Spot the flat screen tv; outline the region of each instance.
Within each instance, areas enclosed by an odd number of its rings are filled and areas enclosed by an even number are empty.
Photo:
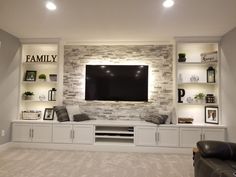
[[[85,100],[97,100],[118,101],[148,101],[148,66],[142,65],[86,65],[86,81]]]

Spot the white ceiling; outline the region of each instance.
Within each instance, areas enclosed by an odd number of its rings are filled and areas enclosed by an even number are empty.
[[[66,40],[87,41],[151,41],[171,39],[175,36],[221,36],[236,26],[236,0],[175,0],[175,6],[169,9],[162,8],[162,0],[54,0],[57,5],[58,9],[52,13],[45,8],[45,0],[0,0],[0,28],[20,38],[62,38]]]

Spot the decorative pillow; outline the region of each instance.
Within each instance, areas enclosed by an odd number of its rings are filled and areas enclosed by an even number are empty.
[[[83,113],[84,114],[77,114],[73,116],[74,121],[79,122],[79,121],[83,121],[90,120],[89,116],[88,115]]]
[[[70,121],[73,121],[73,115],[77,114],[81,114],[81,111],[79,105],[67,105],[66,108],[69,115]]]
[[[65,106],[54,106],[54,110],[57,116],[57,120],[60,122],[70,121],[69,116],[67,110]]]
[[[166,120],[168,119],[168,115],[160,115],[156,114],[158,115],[151,115],[146,119],[145,120],[149,122],[151,122],[157,124],[165,124]]]

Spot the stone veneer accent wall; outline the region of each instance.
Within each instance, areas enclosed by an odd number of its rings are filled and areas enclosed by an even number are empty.
[[[173,46],[171,45],[111,45],[109,46],[105,45],[95,46],[87,45],[89,46],[81,45],[66,45],[64,49],[64,78],[63,103],[66,105],[73,105],[78,104],[82,112],[87,113],[91,118],[100,119],[109,119],[114,120],[118,119],[139,120],[146,111],[157,111],[160,113],[169,113],[173,106]],[[149,100],[148,102],[130,102],[96,101],[85,101],[85,67],[87,64],[92,65],[112,64],[127,65],[149,65],[149,90],[148,94]]]

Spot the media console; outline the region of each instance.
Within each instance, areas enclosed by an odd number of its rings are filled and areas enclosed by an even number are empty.
[[[135,151],[138,149],[146,148],[148,152],[156,151],[160,148],[172,148],[174,153],[174,148],[179,150],[195,146],[196,142],[200,140],[216,140],[225,141],[225,126],[213,125],[184,125],[180,124],[176,125],[172,124],[166,124],[158,125],[143,121],[123,121],[101,120],[95,120],[79,122],[65,122],[35,121],[17,120],[12,122],[12,141],[17,145],[23,143],[31,146],[35,145],[52,148],[57,147],[74,147],[74,149],[85,146],[85,149],[95,150],[99,147],[104,147],[109,150],[109,146],[118,151],[122,146],[124,151],[126,147],[132,147],[131,151]]]

